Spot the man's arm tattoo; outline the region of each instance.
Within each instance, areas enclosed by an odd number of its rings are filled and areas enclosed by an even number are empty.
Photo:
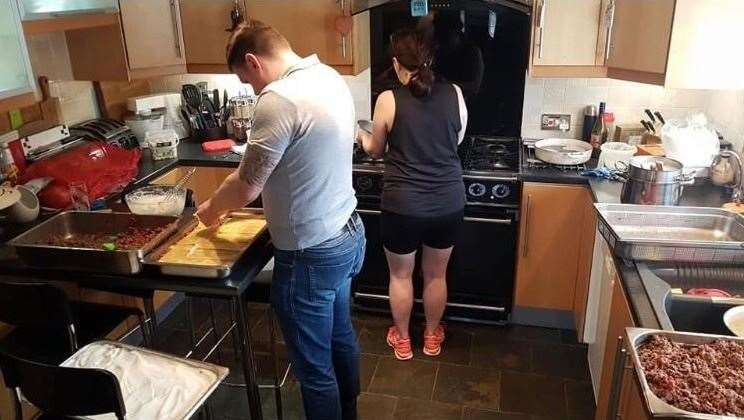
[[[243,181],[252,186],[257,188],[262,189],[268,179],[281,159],[281,156],[276,156],[272,153],[268,152],[264,149],[257,147],[247,149],[245,158],[241,165],[240,177]]]

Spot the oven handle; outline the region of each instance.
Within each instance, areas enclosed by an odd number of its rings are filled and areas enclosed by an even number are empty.
[[[468,309],[481,310],[497,312],[506,312],[506,308],[502,307],[480,305],[446,302],[444,306],[452,307]],[[362,298],[382,300],[390,300],[389,296],[378,294],[363,293],[359,292],[355,292],[354,295],[355,298]],[[414,299],[414,302],[419,303],[423,303],[423,299]]]
[[[380,215],[381,213],[381,211],[377,210],[370,210],[360,209],[356,209],[356,212],[360,214],[376,215]]]
[[[483,218],[469,217],[465,217],[464,220],[466,222],[472,222],[487,223],[505,225],[511,225],[515,222],[514,221],[513,219],[491,219]]]
[[[484,218],[468,217],[464,217],[464,222],[472,222],[487,223],[505,225],[512,225],[515,221],[512,219],[492,219]],[[361,214],[374,215],[380,215],[382,211],[376,210],[356,209],[357,213]]]

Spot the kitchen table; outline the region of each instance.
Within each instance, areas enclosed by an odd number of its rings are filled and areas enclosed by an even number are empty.
[[[243,255],[228,277],[221,279],[206,279],[163,275],[152,267],[145,267],[141,273],[134,275],[117,275],[83,272],[63,271],[33,268],[26,266],[12,254],[4,258],[0,258],[0,272],[4,276],[10,276],[19,281],[36,281],[40,280],[70,282],[81,284],[98,284],[103,287],[135,289],[146,291],[160,290],[187,293],[207,298],[228,300],[233,308],[237,334],[236,352],[240,357],[250,409],[251,419],[263,419],[262,413],[255,359],[247,319],[245,299],[247,290],[257,275],[273,256],[273,250],[268,231],[264,231]]]

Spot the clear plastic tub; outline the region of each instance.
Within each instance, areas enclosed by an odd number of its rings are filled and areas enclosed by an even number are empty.
[[[155,215],[180,216],[184,210],[186,197],[186,188],[181,188],[173,192],[173,186],[165,186],[149,185],[141,188],[130,193],[125,196],[125,201],[132,213],[140,215]]]
[[[158,130],[148,131],[145,136],[146,138],[146,142],[149,146],[151,150],[152,158],[156,160],[174,159],[178,157],[177,150],[179,141],[178,136],[172,128],[167,130]]]

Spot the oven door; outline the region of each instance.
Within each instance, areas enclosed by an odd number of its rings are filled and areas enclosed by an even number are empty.
[[[448,268],[448,301],[445,316],[450,319],[473,320],[489,322],[505,322],[510,312],[513,289],[516,242],[518,227],[518,209],[479,208],[468,206],[466,210],[464,223],[458,237]],[[363,269],[354,282],[355,305],[360,308],[389,311],[388,286],[389,272],[380,234],[380,210],[357,209],[364,223],[367,240],[367,245]],[[424,313],[421,305],[422,277],[420,266],[420,255],[417,255],[416,268],[414,272],[414,286],[416,302],[413,309],[418,313]]]
[[[448,317],[460,319],[474,319],[499,322],[506,321],[510,312],[514,283],[517,231],[518,233],[518,209],[508,209],[467,206],[465,214],[465,218],[448,267]]]

